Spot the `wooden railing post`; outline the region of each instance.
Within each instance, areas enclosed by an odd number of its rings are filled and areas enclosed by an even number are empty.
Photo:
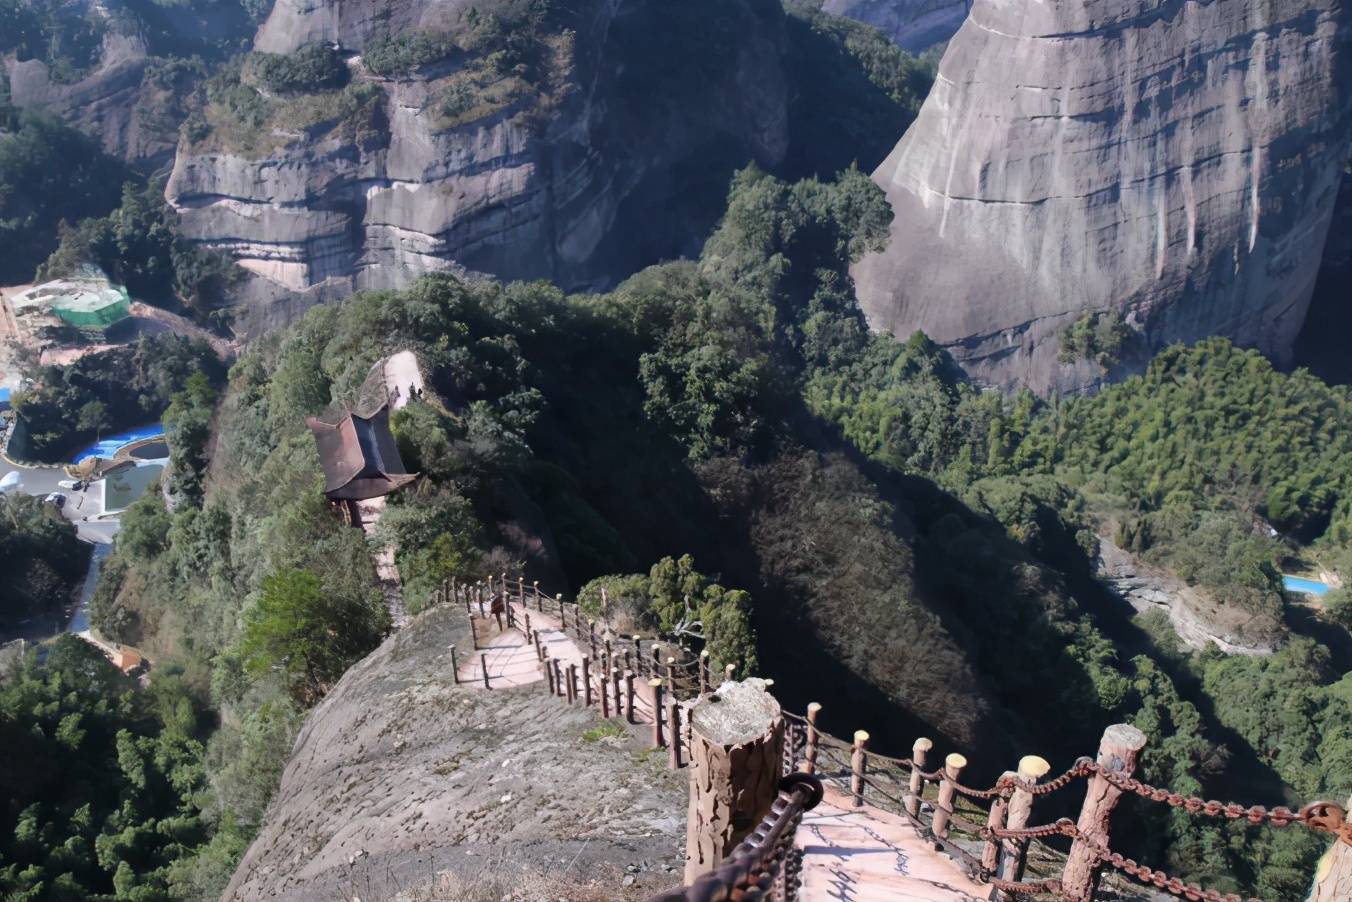
[[[666,659],[666,679],[667,691],[673,702],[676,700],[675,671],[676,660],[673,656]]]
[[[523,576],[518,576],[518,601],[524,609],[526,608],[525,595],[525,585]]]
[[[611,715],[610,710],[609,679],[607,671],[603,669],[599,671],[599,686],[600,700],[603,718],[609,719]]]
[[[584,655],[581,660],[583,694],[585,706],[591,706],[593,702],[593,698],[591,678],[591,657]]]
[[[806,719],[807,723],[805,758],[799,768],[802,772],[811,774],[815,773],[818,750],[819,733],[816,727],[816,720],[822,706],[816,702],[812,702],[807,707]]]
[[[994,835],[994,831],[1002,829],[1006,826],[1008,809],[1013,790],[1012,785],[1005,781],[1015,776],[1011,771],[1002,775],[998,793],[991,801],[986,826],[992,832],[985,841],[982,852],[982,869],[985,874],[994,874],[998,865],[1002,839]]]
[[[596,627],[596,623],[595,619],[589,619],[589,641],[590,655],[594,660],[598,654],[598,647]]]
[[[453,678],[453,684],[459,685],[457,657],[455,644],[449,646],[451,662],[451,667]]]
[[[557,695],[561,697],[565,696],[566,692],[563,681],[563,669],[559,659],[555,658],[551,658]]]
[[[906,804],[908,813],[914,817],[918,816],[924,790],[924,779],[922,775],[926,766],[927,754],[933,745],[930,739],[922,737],[915,740],[912,750],[912,760],[913,764],[910,775],[909,794]]]
[[[635,673],[631,670],[626,670],[624,674],[625,686],[625,706],[627,719],[629,723],[634,724],[638,723],[635,710]]]
[[[1013,882],[1023,880],[1028,843],[1026,839],[1008,838],[1002,843],[997,876],[1001,879]],[[1010,800],[1006,817],[1006,828],[1016,830],[1025,828],[1030,820],[1035,796],[1027,790],[1016,786]],[[1024,784],[1035,784],[1050,771],[1050,763],[1038,756],[1026,756],[1020,759],[1017,775]]]
[[[546,649],[543,653],[542,663],[544,667],[549,689],[551,696],[557,695],[554,673],[554,663],[550,657]]]
[[[667,734],[669,753],[669,769],[679,769],[682,765],[681,755],[680,714],[681,707],[673,696],[670,701],[668,711],[668,727]]]
[[[866,744],[869,738],[869,733],[863,730],[859,730],[854,733],[853,751],[851,761],[851,789],[854,807],[863,807],[864,782],[867,766]]]
[[[662,661],[662,643],[658,641],[654,641],[651,648],[652,662],[652,672],[655,677],[660,676],[660,669]]]
[[[483,682],[485,689],[490,689],[490,682],[489,673],[486,661],[486,654],[480,654],[481,661],[482,675]]]
[[[631,665],[628,652],[626,652],[626,667],[641,672],[643,668],[643,659],[641,645],[641,637],[635,634],[632,638],[633,664]]]
[[[567,665],[566,674],[566,694],[567,702],[571,705],[575,703],[577,699],[577,666],[574,662]]]
[[[1344,900],[1352,899],[1352,841],[1335,839],[1328,851],[1320,860],[1315,871],[1314,882],[1308,902],[1340,902]],[[1346,810],[1352,812],[1352,798],[1348,799]]]
[[[537,580],[532,582],[532,590],[537,606],[537,610],[543,614],[543,605],[539,588],[539,581]]]
[[[725,666],[724,682],[730,682],[735,680],[736,668],[736,664],[729,664]]]
[[[619,717],[623,716],[623,712],[621,704],[621,673],[618,667],[613,667],[611,671],[611,683],[613,695],[613,705],[615,716]]]
[[[648,683],[653,695],[653,717],[652,738],[653,748],[661,748],[664,744],[663,730],[665,715],[663,703],[665,694],[662,680],[658,678],[651,678]]]
[[[1090,779],[1077,825],[1082,838],[1078,837],[1073,841],[1062,878],[1062,895],[1069,902],[1091,902],[1099,881],[1101,861],[1096,847],[1109,847],[1109,818],[1121,794],[1120,790],[1099,772]],[[1139,755],[1148,740],[1140,730],[1128,724],[1116,724],[1105,729],[1096,761],[1100,768],[1123,777],[1130,777],[1134,771]]]
[[[955,784],[968,761],[965,757],[957,753],[951,753],[946,757],[938,795],[933,823],[933,832],[939,839],[947,839],[949,832],[949,823],[953,813],[956,794]]]
[[[702,875],[718,867],[732,850],[756,828],[777,797],[784,740],[784,718],[777,702],[756,679],[719,686],[719,692],[701,697],[687,712],[689,747],[689,806],[686,820],[687,830],[686,859],[684,876],[687,887]]]
[[[699,682],[699,691],[700,695],[704,695],[708,693],[709,689],[708,684],[709,652],[706,650],[701,651],[697,666]]]

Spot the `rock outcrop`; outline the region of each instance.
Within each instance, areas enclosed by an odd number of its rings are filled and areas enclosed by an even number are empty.
[[[895,214],[888,248],[861,261],[853,272],[869,322],[903,337],[922,328],[980,382],[1004,387],[1022,383],[1044,392],[1090,388],[1104,376],[1098,362],[1059,363],[1059,334],[1089,311],[1112,311],[1137,330],[1136,353],[1219,333],[1286,362],[1307,309],[1348,145],[1349,15],[1343,0],[1265,2],[1177,0],[975,0],[969,16],[948,47],[937,82],[918,119],[873,177],[886,190]]]
[[[223,896],[226,901],[283,898],[291,900],[388,899],[407,893],[416,898],[482,898],[463,889],[497,871],[526,887],[535,876],[588,893],[587,898],[643,897],[679,882],[686,796],[685,773],[666,770],[665,757],[652,755],[622,729],[598,730],[602,722],[595,708],[567,705],[537,684],[511,689],[486,690],[452,681],[449,645],[472,649],[465,613],[445,606],[420,615],[349,671],[306,720],[263,825]],[[448,874],[457,890],[441,894],[436,888]]]
[[[827,0],[821,7],[826,12],[845,16],[876,27],[902,48],[917,54],[949,40],[959,29],[966,17],[972,0]]]
[[[732,170],[753,160],[772,166],[786,153],[788,92],[782,66],[783,12],[774,0],[734,0],[718,4],[719,27],[694,42],[679,38],[697,13],[656,0],[588,0],[548,27],[550,73],[524,88],[508,77],[480,88],[491,99],[463,115],[447,115],[445,96],[478,61],[469,50],[406,77],[378,79],[352,58],[354,80],[381,89],[369,130],[359,134],[330,120],[289,134],[274,128],[267,147],[247,153],[212,141],[181,146],[167,192],[189,237],[233,254],[244,266],[289,289],[304,290],[329,281],[346,290],[403,286],[424,272],[468,270],[510,279],[548,278],[567,289],[607,286],[646,264],[696,250],[715,220]],[[376,37],[410,28],[446,33],[463,45],[467,6],[487,15],[483,2],[376,4],[367,0],[281,0],[258,33],[258,49],[285,54],[320,40],[334,40],[358,54]]]
[[[1228,654],[1265,655],[1277,651],[1283,626],[1269,617],[1244,613],[1217,603],[1202,592],[1168,573],[1145,564],[1104,536],[1099,536],[1098,577],[1121,598],[1140,614],[1153,610],[1165,613],[1178,638],[1190,649],[1204,650],[1213,644]]]

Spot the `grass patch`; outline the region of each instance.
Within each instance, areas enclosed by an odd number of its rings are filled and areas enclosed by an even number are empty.
[[[619,738],[625,735],[625,729],[619,724],[612,722],[606,722],[594,728],[584,731],[582,735],[583,741],[590,743],[595,743],[604,739]]]

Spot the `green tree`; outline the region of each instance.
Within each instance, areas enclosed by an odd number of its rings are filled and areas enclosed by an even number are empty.
[[[379,644],[389,619],[383,609],[364,600],[326,592],[319,576],[311,571],[289,568],[278,571],[265,579],[256,605],[246,613],[246,623],[240,643],[240,653],[248,672],[258,677],[267,672],[280,672],[297,701],[307,706],[317,701],[351,664]]]

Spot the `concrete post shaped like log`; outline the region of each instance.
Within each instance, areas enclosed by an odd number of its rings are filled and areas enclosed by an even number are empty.
[[[938,838],[946,839],[949,832],[949,822],[953,813],[956,794],[955,784],[968,761],[962,754],[952,753],[945,757],[945,765],[941,779],[933,824],[933,831]]]
[[[702,650],[697,665],[699,681],[699,694],[702,696],[708,693],[709,689],[708,683],[709,657],[709,652],[706,650]]]
[[[1352,841],[1335,839],[1328,851],[1320,860],[1317,866],[1313,884],[1308,902],[1341,902],[1352,899]],[[1352,798],[1349,798],[1345,811],[1352,812]]]
[[[1067,902],[1091,902],[1098,885],[1101,869],[1101,861],[1096,847],[1109,847],[1109,818],[1122,792],[1100,773],[1090,778],[1077,826],[1084,838],[1074,839],[1062,877],[1062,893]],[[1122,777],[1130,777],[1134,772],[1140,752],[1148,740],[1139,729],[1127,724],[1116,724],[1105,729],[1096,761],[1100,767]]]
[[[930,739],[922,737],[915,740],[912,751],[912,758],[913,766],[910,773],[909,790],[909,795],[907,799],[907,810],[913,816],[918,816],[924,789],[924,780],[922,773],[926,766],[928,752],[932,749],[933,744]]]
[[[1022,880],[1025,866],[1028,843],[1027,839],[1007,838],[1002,844],[997,877],[1012,882]],[[1025,789],[1016,788],[1011,797],[1006,817],[1006,828],[1013,830],[1026,828],[1031,818],[1035,796]],[[1029,755],[1019,761],[1017,775],[1024,783],[1035,784],[1050,772],[1050,764],[1042,757]]]
[[[652,678],[648,682],[653,698],[653,710],[652,743],[654,748],[660,748],[664,746],[664,722],[665,718],[664,701],[665,696],[663,682],[660,678]]]
[[[851,761],[851,789],[854,807],[862,807],[864,803],[863,797],[867,764],[867,757],[866,746],[870,737],[868,731],[859,730],[854,733],[853,750]]]
[[[688,713],[690,792],[687,831],[685,882],[689,886],[695,879],[718,866],[732,849],[753,831],[777,797],[784,740],[784,720],[778,702],[764,689],[763,681],[752,678],[738,683],[725,683],[715,693],[702,697],[690,708]]]
[[[807,707],[806,717],[807,723],[805,757],[799,769],[804,773],[815,774],[818,751],[819,733],[816,726],[816,721],[822,706],[816,702],[811,702]]]

